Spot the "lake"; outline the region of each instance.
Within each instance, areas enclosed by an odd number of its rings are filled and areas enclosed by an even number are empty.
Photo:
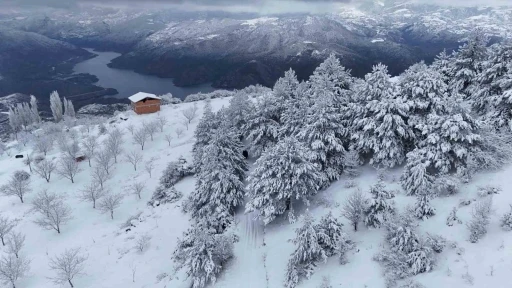
[[[176,87],[173,83],[172,79],[140,74],[133,71],[127,70],[114,69],[107,66],[111,60],[121,55],[121,54],[113,52],[98,52],[91,49],[84,49],[90,52],[99,55],[95,57],[77,64],[74,68],[75,73],[88,73],[97,76],[99,80],[95,85],[107,88],[114,88],[118,90],[119,94],[112,97],[121,98],[126,98],[138,92],[145,92],[160,95],[170,93],[175,97],[183,99],[188,95],[200,92],[206,93],[215,90],[210,84],[206,84],[189,87]]]

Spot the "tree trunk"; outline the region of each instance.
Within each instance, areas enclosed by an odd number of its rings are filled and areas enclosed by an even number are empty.
[[[71,287],[74,287],[70,279],[68,279],[68,281]]]
[[[358,231],[357,230],[358,223],[356,222],[352,224],[354,225],[354,231]]]
[[[73,185],[74,183],[74,181],[73,177],[70,177],[70,179],[72,183]]]
[[[19,196],[19,197],[21,201],[21,203],[24,203],[23,196]]]
[[[114,218],[113,217],[114,213],[112,209],[111,213],[111,217],[112,221]]]
[[[2,245],[5,246],[4,237],[0,237],[1,239]]]
[[[88,160],[89,167],[91,167],[91,161],[89,157]]]
[[[56,229],[59,235],[60,233],[60,227],[57,226],[57,229]]]

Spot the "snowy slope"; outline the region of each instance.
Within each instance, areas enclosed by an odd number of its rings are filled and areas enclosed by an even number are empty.
[[[190,160],[194,129],[198,122],[198,117],[179,139],[174,134],[176,128],[181,126],[181,111],[195,104],[194,102],[162,107],[161,115],[170,120],[163,133],[158,133],[154,141],[149,141],[143,152],[145,162],[155,156],[156,165],[152,178],[141,168],[136,173],[127,161],[121,158],[115,166],[114,177],[106,183],[112,191],[126,194],[121,207],[115,211],[114,219],[93,209],[91,204],[78,201],[76,197],[79,189],[91,182],[90,171],[86,161],[80,164],[83,171],[78,174],[75,185],[53,174],[50,184],[35,175],[30,178],[33,191],[27,198],[26,204],[21,204],[16,197],[0,197],[0,210],[2,214],[20,220],[16,230],[26,234],[26,245],[21,252],[31,260],[30,274],[18,282],[18,287],[56,287],[47,277],[52,276],[48,266],[48,259],[68,248],[79,247],[87,254],[86,274],[75,279],[75,287],[165,287],[188,288],[189,284],[182,272],[173,273],[171,255],[178,239],[189,226],[189,217],[181,212],[181,202],[150,208],[146,204],[157,184],[158,179],[167,163],[182,156]],[[436,216],[420,223],[420,231],[442,235],[455,244],[439,255],[437,265],[431,273],[421,274],[414,279],[428,287],[508,287],[509,272],[512,267],[511,256],[512,232],[505,232],[498,226],[499,216],[508,211],[512,196],[508,190],[512,185],[512,165],[499,172],[477,175],[472,182],[460,188],[460,193],[454,197],[434,199],[432,204],[437,210]],[[291,224],[281,218],[265,227],[241,209],[236,218],[235,230],[241,240],[235,244],[235,257],[213,287],[235,288],[242,287],[283,287],[286,265],[294,244],[287,241],[294,237],[294,231],[301,223]],[[385,287],[381,267],[371,258],[381,249],[384,238],[383,229],[369,230],[363,227],[357,232],[353,232],[349,224],[345,222],[345,230],[356,243],[357,248],[349,253],[347,264],[341,266],[335,258],[319,266],[312,278],[303,282],[299,287],[318,287],[323,276],[330,276],[333,287]],[[504,191],[494,197],[495,212],[492,217],[489,233],[477,244],[469,244],[466,225],[446,226],[445,221],[452,208],[459,205],[460,200],[478,198],[476,191],[478,186],[487,184],[500,185]],[[62,233],[43,230],[32,222],[37,218],[30,210],[29,201],[43,188],[66,196],[66,201],[72,208],[74,219],[62,228]],[[317,219],[330,211],[339,216],[340,204],[355,187],[345,188],[347,179],[341,179],[317,195],[309,209]],[[130,133],[126,130],[129,125],[140,127],[143,121],[155,119],[158,115],[137,115],[126,111],[127,121],[117,120],[106,129],[116,126],[124,130],[124,151],[139,150],[139,146],[132,143]],[[0,157],[0,184],[4,184],[15,170],[29,170],[20,160],[4,155]],[[377,172],[372,168],[364,166],[362,175],[355,179],[359,187],[367,192],[370,185],[377,183]],[[401,168],[386,172],[385,182],[388,188],[401,191],[397,181]],[[138,180],[146,184],[141,201],[129,193],[128,186]],[[151,236],[150,246],[143,253],[134,248],[136,239],[146,233]],[[190,177],[178,183],[175,187],[186,196],[194,189],[194,178]],[[400,210],[415,202],[415,198],[399,194],[395,200]],[[469,219],[472,205],[459,208],[458,216],[465,224]],[[229,98],[211,100],[214,111],[228,105]],[[139,213],[140,217],[132,222],[131,232],[119,227],[130,217]],[[163,136],[172,132],[174,137],[169,147]],[[18,149],[20,153],[30,153],[30,146]],[[55,148],[46,158],[59,157]],[[157,282],[157,276],[163,273],[170,275]],[[196,102],[202,112],[204,102]],[[300,207],[300,215],[306,208]],[[473,276],[472,284],[468,279]]]

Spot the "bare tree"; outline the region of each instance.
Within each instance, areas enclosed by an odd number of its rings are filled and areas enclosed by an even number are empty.
[[[145,129],[144,127],[141,128],[136,130],[133,135],[134,142],[135,144],[139,144],[141,146],[142,150],[144,150],[144,146],[148,138],[148,134]]]
[[[156,119],[156,123],[162,134],[165,126],[168,122],[166,118],[162,115],[158,115]]]
[[[182,122],[183,126],[186,127],[187,132],[189,130],[189,126],[190,122],[187,121],[189,120],[184,119]]]
[[[35,165],[34,170],[35,173],[39,175],[43,178],[49,183],[50,181],[51,176],[52,172],[56,169],[56,165],[55,164],[52,160],[45,159]]]
[[[150,121],[152,122],[143,122],[143,127],[149,136],[150,136],[152,142],[154,140],[153,136],[158,130],[158,123],[154,121]]]
[[[141,182],[136,182],[138,183],[134,183],[131,187],[131,190],[134,195],[136,195],[140,200],[141,198],[141,194],[144,188],[144,184]]]
[[[31,175],[26,172],[21,170],[15,172],[7,184],[0,187],[1,193],[7,196],[16,196],[20,199],[21,203],[24,203],[24,196],[31,191],[29,179]]]
[[[62,201],[63,197],[55,193],[51,192],[49,192],[46,188],[38,193],[37,194],[32,201],[32,209],[35,211],[45,215],[49,216],[51,209],[55,204],[58,201]]]
[[[95,210],[96,206],[96,202],[104,196],[107,192],[103,187],[101,187],[99,183],[95,182],[93,182],[88,185],[87,185],[81,190],[80,191],[79,199],[83,201],[88,201],[93,203],[93,207]]]
[[[178,138],[179,138],[183,135],[184,131],[183,128],[179,127],[177,127],[175,131],[175,134],[176,132]]]
[[[7,242],[8,252],[14,254],[18,259],[19,257],[19,253],[23,247],[24,245],[25,237],[26,236],[19,232],[14,232],[8,237]]]
[[[122,152],[122,138],[123,134],[119,128],[114,128],[109,134],[107,139],[106,142],[106,149],[109,153],[109,154],[113,156],[115,164],[116,162],[117,164],[117,158]]]
[[[136,249],[140,251],[138,252],[143,252],[149,245],[150,244],[151,236],[148,234],[142,234],[136,241]]]
[[[114,161],[113,157],[108,149],[105,149],[97,153],[96,157],[97,165],[103,169],[107,175],[110,175],[110,171],[113,165],[114,165]]]
[[[91,135],[84,139],[83,143],[82,141],[82,146],[86,155],[84,155],[88,158],[89,167],[91,167],[91,158],[93,158],[97,149],[99,145],[97,138],[97,136],[93,135]]]
[[[99,185],[102,190],[104,187],[104,183],[112,177],[108,174],[106,172],[102,167],[95,167],[92,172],[92,175],[93,181]]]
[[[141,162],[143,158],[141,153],[137,151],[134,150],[127,153],[126,156],[127,161],[133,165],[135,171],[137,171],[137,164]]]
[[[25,274],[29,271],[30,267],[30,261],[22,257],[18,258],[11,254],[7,255],[4,255],[0,261],[0,278],[5,285],[10,285],[14,288],[16,288],[15,284],[17,280],[25,276]]]
[[[16,225],[18,223],[14,220],[11,220],[7,217],[1,216],[0,214],[0,238],[2,242],[2,245],[5,246],[5,239],[7,236]]]
[[[346,219],[350,221],[354,228],[354,231],[357,231],[358,224],[363,218],[367,200],[364,196],[363,192],[359,188],[357,190],[350,194],[347,199],[343,205],[342,210],[342,214]]]
[[[63,177],[70,180],[73,184],[74,183],[74,179],[77,173],[81,171],[79,164],[75,159],[68,156],[63,157],[65,158],[60,159],[58,168],[57,169],[57,173]]]
[[[152,177],[152,172],[155,166],[155,162],[156,160],[155,158],[151,158],[150,160],[146,162],[145,167],[146,172],[149,174],[150,178]]]
[[[109,193],[102,198],[104,199],[101,199],[98,205],[99,209],[104,213],[110,213],[111,219],[114,219],[114,210],[118,208],[122,202],[123,196],[122,194],[114,193]]]
[[[26,144],[29,143],[33,135],[27,132],[21,132],[18,136],[18,142],[24,146],[25,148],[26,146]]]
[[[60,148],[63,150],[61,150],[64,155],[70,158],[71,158],[75,159],[78,155],[79,152],[80,154],[80,150],[79,143],[75,140],[74,140],[71,142],[66,144],[66,145]]]
[[[168,143],[169,147],[171,146],[171,142],[173,138],[171,134],[167,134],[166,133],[165,138]]]
[[[48,152],[52,149],[53,145],[53,139],[48,136],[42,136],[37,138],[36,137],[35,145],[35,149],[42,153],[46,156]]]
[[[61,254],[50,259],[49,264],[50,269],[56,273],[55,277],[52,278],[55,284],[62,285],[60,284],[69,283],[70,287],[74,287],[72,282],[74,278],[84,273],[85,263],[88,257],[82,254],[80,248],[75,248],[73,249],[67,249]]]
[[[475,203],[471,212],[471,218],[466,225],[470,233],[469,241],[472,243],[476,243],[487,233],[487,229],[490,222],[490,218],[493,211],[492,204],[493,206],[493,197],[489,197]]]
[[[24,164],[28,165],[29,167],[30,173],[32,173],[33,172],[32,167],[32,159],[30,155],[31,154],[27,154],[25,160],[24,159]]]
[[[35,223],[45,229],[50,230],[56,230],[60,235],[61,226],[67,222],[72,219],[70,207],[64,203],[63,199],[56,199],[53,203],[49,208],[47,213],[41,213],[41,217],[35,221]]]
[[[190,123],[195,119],[197,115],[198,107],[196,103],[194,103],[194,105],[184,110],[182,110],[182,114],[186,120]]]
[[[127,124],[127,129],[131,134],[133,137],[135,129],[135,128],[133,124],[129,124],[128,126]]]

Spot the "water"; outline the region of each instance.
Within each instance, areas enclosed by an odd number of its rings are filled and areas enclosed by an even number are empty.
[[[200,92],[206,93],[215,90],[209,84],[205,84],[189,87],[177,87],[173,84],[172,79],[140,74],[133,71],[127,70],[114,69],[107,66],[111,60],[121,55],[121,54],[113,52],[98,52],[91,49],[85,49],[90,52],[99,55],[95,57],[77,64],[74,68],[75,73],[88,73],[97,76],[99,80],[95,85],[107,88],[114,88],[118,90],[119,94],[115,95],[116,98],[126,98],[138,92],[145,92],[160,95],[170,93],[175,97],[182,99],[188,95]]]

